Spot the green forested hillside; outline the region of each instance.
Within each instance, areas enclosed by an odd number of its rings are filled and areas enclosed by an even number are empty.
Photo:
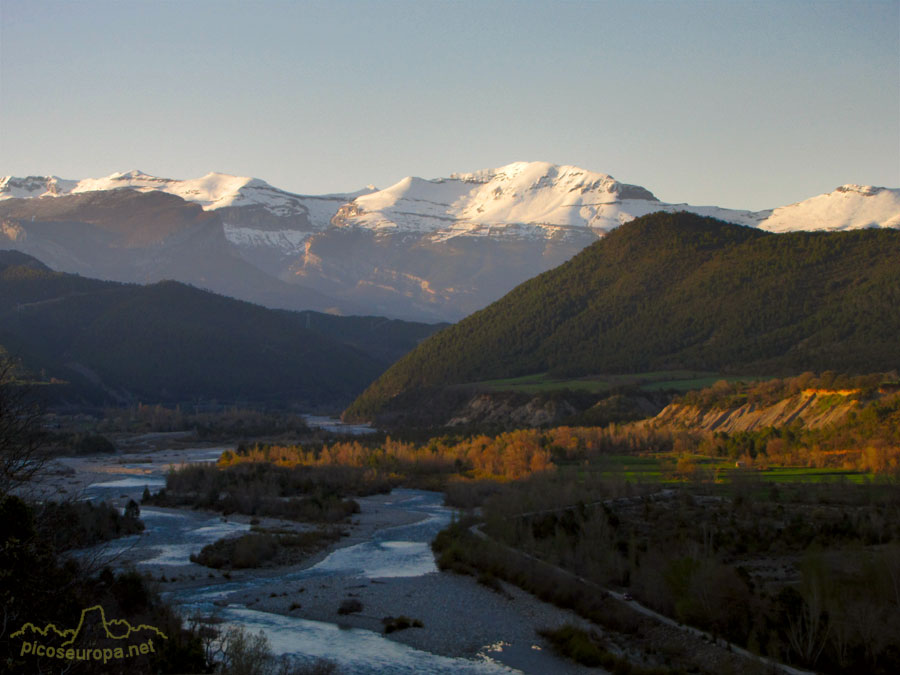
[[[33,373],[67,382],[46,388],[55,399],[95,402],[171,402],[210,399],[318,407],[344,405],[381,371],[438,327],[371,317],[333,317],[312,312],[299,313],[269,309],[210,293],[174,281],[143,286],[101,281],[55,272],[23,253],[0,251],[0,345]]]
[[[620,227],[561,266],[524,283],[492,305],[428,339],[377,379],[345,413],[349,419],[373,418],[393,400],[414,400],[416,390],[548,371],[562,376],[685,369],[786,375],[809,370],[884,371],[900,365],[900,231],[870,230],[835,233],[796,233],[775,235],[686,213],[648,215]]]

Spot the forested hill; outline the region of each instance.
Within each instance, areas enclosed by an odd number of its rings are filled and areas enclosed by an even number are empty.
[[[439,327],[373,317],[335,317],[319,313],[272,310],[170,281],[145,286],[103,281],[53,271],[27,254],[0,250],[0,348],[21,359],[26,369],[44,381],[63,381],[42,388],[52,401],[70,403],[179,402],[199,399],[300,406],[307,409],[346,406],[379,372]]]
[[[900,367],[900,232],[894,230],[861,230],[850,232],[772,234],[683,212],[651,214],[623,225],[564,264],[518,286],[499,301],[431,337],[385,372],[345,412],[347,419],[372,419],[392,402],[415,400],[417,390],[549,371],[568,376],[679,369],[786,375],[809,370],[881,371]]]

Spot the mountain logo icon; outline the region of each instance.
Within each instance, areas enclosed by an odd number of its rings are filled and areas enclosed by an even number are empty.
[[[45,657],[72,661],[101,661],[105,664],[111,661],[156,653],[160,641],[168,639],[166,635],[156,627],[145,624],[134,626],[128,621],[123,619],[107,620],[103,606],[96,605],[82,610],[78,625],[74,628],[60,628],[51,622],[42,628],[32,623],[26,623],[17,631],[11,634],[10,638],[23,640],[19,656]]]

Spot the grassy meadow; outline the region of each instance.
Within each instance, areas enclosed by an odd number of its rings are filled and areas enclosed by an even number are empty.
[[[766,378],[755,375],[737,376],[707,371],[671,370],[624,374],[605,374],[574,378],[557,377],[547,372],[511,378],[488,380],[474,383],[474,387],[491,391],[536,394],[567,390],[571,391],[600,394],[617,389],[627,388],[650,392],[655,391],[670,391],[685,392],[708,387],[721,380],[732,382],[751,382]]]
[[[583,474],[589,472],[600,478],[638,483],[657,483],[664,484],[683,483],[690,480],[699,480],[716,484],[730,483],[735,477],[744,478],[751,475],[757,480],[768,483],[799,483],[841,481],[860,483],[876,480],[876,474],[865,471],[832,467],[770,466],[764,469],[749,469],[737,466],[735,460],[719,457],[666,452],[646,455],[604,455],[593,458],[589,466],[573,464],[568,467],[564,464],[559,465],[560,471],[572,468]]]

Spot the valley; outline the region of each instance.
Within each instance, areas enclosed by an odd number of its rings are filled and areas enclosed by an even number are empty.
[[[897,394],[884,374],[851,379],[803,377],[747,383],[721,381],[711,388],[687,392],[656,417],[626,425],[563,427],[404,441],[370,435],[311,437],[299,428],[298,442],[273,441],[198,448],[181,432],[113,436],[123,450],[111,455],[56,459],[38,485],[118,505],[137,500],[147,530],[85,552],[95,565],[133,566],[184,616],[202,615],[209,626],[265,632],[272,655],[292,655],[312,667],[325,658],[348,672],[380,672],[385,668],[425,672],[592,672],[630,668],[630,672],[769,672],[783,662],[785,672],[844,672],[844,667],[890,673],[893,644],[897,489]],[[340,538],[302,559],[204,566],[192,555],[221,538],[237,541],[249,533],[283,540],[334,526],[341,528]],[[725,431],[694,424],[684,407],[729,411],[753,401],[762,410],[788,402],[799,396],[828,396],[828,407],[847,411],[828,420]],[[278,516],[268,505],[312,498],[324,506],[336,497],[357,504],[350,514]],[[382,619],[399,616],[424,625],[387,632]],[[859,613],[878,616],[881,630],[853,624]],[[821,612],[815,625],[794,623],[813,610]],[[881,448],[875,464],[866,446]]]
[[[223,672],[248,657],[265,673],[408,672],[633,673],[890,673],[898,667],[897,531],[900,464],[897,233],[893,226],[856,229],[871,211],[821,207],[842,215],[838,232],[779,232],[777,213],[711,213],[743,224],[660,206],[650,192],[568,167],[520,163],[497,170],[321,198],[290,196],[257,181],[216,175],[182,183],[131,172],[97,182],[7,182],[5,234],[29,245],[0,253],[0,434],[6,566],[41,571],[27,598],[0,585],[11,617],[74,622],[88,601],[169,632],[166,650],[135,663],[138,671]],[[210,291],[226,258],[246,299],[252,275],[276,273],[272,292],[307,288],[312,294],[291,296],[305,310],[276,309]],[[51,250],[62,270],[76,247],[113,258],[82,263],[104,279],[55,269],[39,259]],[[174,269],[168,246],[188,260],[209,251],[191,283],[153,278]],[[875,199],[872,213],[890,211],[893,192],[847,188],[838,199]],[[469,315],[452,325],[385,317],[455,318],[452,310]],[[10,636],[0,642],[9,663],[23,663]]]
[[[85,553],[101,564],[138,568],[185,617],[202,616],[213,625],[239,625],[251,632],[266,631],[274,653],[300,654],[301,662],[326,659],[354,672],[381,672],[386,666],[397,672],[458,673],[549,672],[586,673],[537,647],[536,627],[548,622],[578,619],[520,592],[498,607],[493,592],[468,579],[438,575],[428,544],[438,530],[450,523],[452,514],[437,493],[401,489],[360,499],[361,510],[338,543],[297,565],[214,573],[189,559],[189,554],[220,537],[236,536],[255,528],[296,528],[296,522],[264,518],[258,527],[249,516],[235,514],[224,518],[208,512],[141,505],[141,515],[148,528],[141,536],[121,538]],[[144,487],[159,491],[170,468],[216,460],[223,448],[184,449],[106,457],[85,457],[75,461],[64,459],[48,473],[66,476],[65,482],[51,478],[45,487],[66,490],[81,497],[125,504],[128,499],[140,500]],[[428,630],[411,629],[384,635],[382,616],[410,615],[422,621]],[[359,598],[364,609],[359,613],[339,614],[340,599]],[[457,599],[452,606],[443,601],[449,596]],[[297,633],[305,636],[303,643],[296,642]]]
[[[116,2],[105,0],[0,0],[0,675],[899,675],[900,662],[900,0],[740,2],[417,0]]]

